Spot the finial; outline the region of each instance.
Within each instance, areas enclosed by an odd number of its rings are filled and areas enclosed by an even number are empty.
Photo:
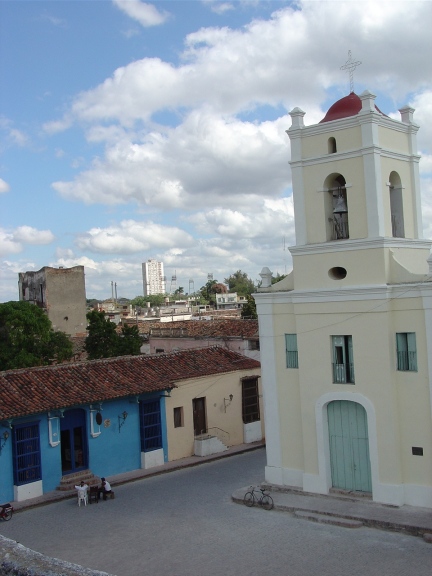
[[[348,53],[348,59],[344,65],[339,69],[344,70],[348,70],[349,74],[350,84],[350,93],[354,92],[354,86],[353,73],[356,67],[363,63],[360,61],[353,61],[352,59],[351,50],[349,50]]]

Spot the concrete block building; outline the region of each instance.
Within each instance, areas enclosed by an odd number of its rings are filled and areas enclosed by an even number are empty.
[[[38,271],[30,271],[18,274],[19,300],[32,302],[45,310],[55,330],[62,331],[72,336],[86,333],[86,300],[84,266],[76,266],[69,268],[62,268],[44,267]]]

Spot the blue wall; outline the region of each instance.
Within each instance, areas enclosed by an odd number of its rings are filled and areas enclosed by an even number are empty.
[[[107,477],[141,468],[141,449],[140,434],[139,405],[137,401],[131,401],[127,398],[122,398],[114,401],[103,402],[101,408],[102,423],[99,427],[94,421],[94,432],[101,432],[96,438],[91,436],[91,415],[89,405],[82,406],[86,414],[86,434],[88,446],[88,467],[95,475]],[[49,442],[49,429],[47,413],[23,419],[14,420],[12,425],[39,421],[43,493],[55,490],[59,484],[62,476],[61,455],[61,445],[51,446]],[[0,455],[0,503],[14,500],[13,476],[12,433],[10,429],[10,435]],[[165,401],[163,396],[160,400],[164,460],[168,461],[168,456]],[[143,400],[159,398],[161,393],[142,396]],[[121,427],[118,416],[127,411],[127,417]],[[0,428],[0,435],[6,429]]]

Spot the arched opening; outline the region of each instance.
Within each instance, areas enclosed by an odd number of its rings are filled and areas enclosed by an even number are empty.
[[[344,400],[334,400],[327,405],[330,457],[332,487],[344,490],[364,492],[368,493],[372,492],[371,467],[369,451],[368,423],[366,410],[356,402]]]
[[[337,151],[336,140],[334,137],[330,137],[328,140],[328,153],[331,154],[336,153]]]
[[[341,240],[349,238],[348,213],[348,207],[345,178],[340,174],[332,174],[326,179],[324,189],[328,191],[325,198],[325,210],[327,222],[327,241],[332,240]]]
[[[394,171],[390,173],[389,182],[390,202],[391,216],[392,236],[404,238],[405,236],[404,226],[403,203],[402,186],[400,177],[398,173]]]

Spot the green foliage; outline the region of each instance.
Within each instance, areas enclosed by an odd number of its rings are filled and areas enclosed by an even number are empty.
[[[218,280],[208,280],[206,284],[200,289],[201,296],[204,301],[203,303],[215,303],[215,296],[214,296],[218,289],[216,287],[221,285],[216,281]]]
[[[147,302],[150,302],[150,306],[161,306],[165,302],[166,294],[155,294],[157,295],[143,296],[137,296],[129,302],[134,306],[138,306],[143,308],[147,306]]]
[[[44,311],[37,306],[28,302],[20,301],[11,301],[0,305],[0,370],[23,368],[45,365],[70,359],[73,354],[72,343],[64,332],[55,332],[50,321]]]
[[[243,306],[241,312],[241,317],[244,319],[258,319],[256,307],[256,303],[253,297],[249,295],[246,296],[247,301]]]
[[[141,339],[137,325],[129,325],[125,324],[122,328],[122,335],[120,336],[119,349],[119,355],[136,355],[140,354],[140,350],[142,343]]]
[[[93,310],[86,315],[89,323],[87,328],[88,334],[85,343],[85,347],[89,360],[127,355],[135,355],[140,353],[141,339],[136,325],[130,326],[127,325],[123,326],[121,335],[117,333],[115,324],[108,319],[103,312]]]
[[[229,292],[235,292],[241,296],[246,296],[252,294],[255,290],[255,285],[252,279],[249,278],[248,275],[240,270],[239,270],[232,274],[224,280],[228,286]]]
[[[184,287],[180,287],[178,288],[174,291],[174,295],[183,295],[184,293]]]
[[[85,343],[85,348],[90,360],[117,356],[119,344],[119,336],[116,331],[116,326],[107,318],[105,318],[105,313],[93,310],[87,314],[88,325],[87,328],[88,334]]]
[[[271,280],[272,285],[280,281],[286,277],[286,274],[280,275],[282,274],[277,273],[274,277],[273,274]]]

